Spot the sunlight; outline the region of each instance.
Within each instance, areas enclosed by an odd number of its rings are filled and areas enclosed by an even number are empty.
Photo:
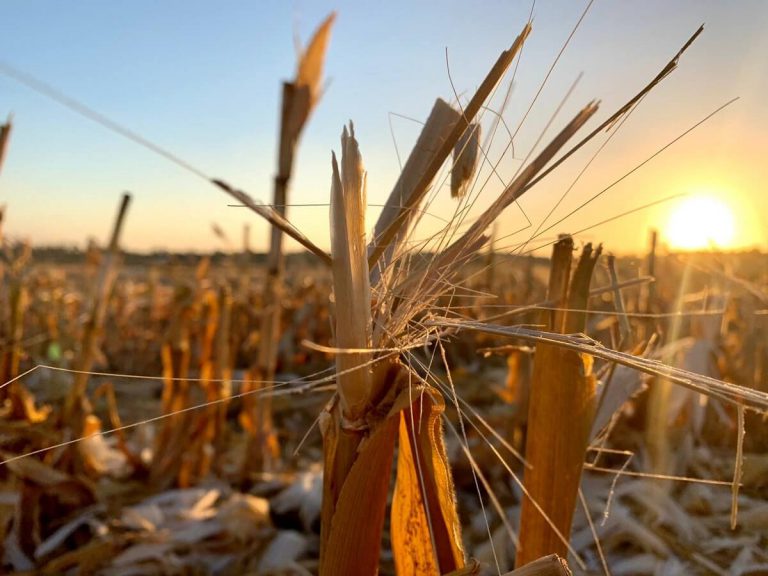
[[[731,208],[724,202],[712,196],[696,195],[686,198],[671,214],[665,228],[665,237],[671,249],[694,250],[713,248],[724,249],[731,248],[734,236],[734,217]]]

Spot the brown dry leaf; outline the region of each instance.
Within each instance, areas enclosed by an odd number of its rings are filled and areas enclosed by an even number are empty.
[[[14,460],[7,461],[5,465],[18,477],[42,486],[52,486],[64,483],[72,479],[70,476],[51,467],[32,457],[27,457]],[[3,460],[8,460],[16,456],[6,452],[1,452]]]
[[[768,483],[768,454],[760,454],[755,453],[751,454],[745,454],[744,459],[743,468],[742,485],[751,488],[764,488]]]
[[[129,529],[147,532],[155,532],[163,523],[165,519],[162,510],[155,504],[139,504],[139,505],[128,507],[123,510],[120,519],[122,526]]]
[[[22,548],[19,540],[18,529],[14,527],[7,535],[2,543],[4,548],[4,563],[11,565],[15,571],[30,571],[34,570],[35,566],[31,559]]]
[[[20,496],[15,513],[12,531],[8,538],[16,544],[17,551],[22,555],[18,557],[24,564],[24,557],[31,562],[35,548],[39,545],[41,538],[40,516],[41,508],[40,502],[43,491],[40,487],[28,482],[23,482],[20,489]]]
[[[319,517],[322,506],[322,493],[323,477],[320,469],[313,468],[308,471],[299,474],[289,486],[283,490],[275,497],[270,500],[269,505],[272,511],[279,515],[283,515],[291,513],[298,514],[305,529],[309,531],[315,521]]]
[[[444,409],[444,402],[440,396],[427,390],[412,404],[413,412],[401,411],[397,476],[392,508],[392,544],[397,574],[401,576],[425,574],[440,574],[461,569],[464,565],[464,554],[461,539],[461,528],[456,509],[454,488],[444,445],[440,417]],[[426,515],[424,505],[424,494],[428,505],[431,527]],[[433,540],[437,549],[433,550]]]
[[[293,531],[286,530],[278,532],[276,536],[269,544],[259,560],[258,569],[258,574],[282,575],[303,574],[303,572],[298,572],[292,569],[296,564],[296,560],[304,554],[309,546],[308,538],[300,533]]]
[[[148,542],[144,543],[138,543],[126,549],[114,558],[112,564],[115,567],[125,567],[152,561],[160,563],[162,565],[172,561],[173,553],[173,545],[168,542]]]

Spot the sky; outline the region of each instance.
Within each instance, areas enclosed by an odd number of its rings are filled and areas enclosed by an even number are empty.
[[[288,217],[319,246],[329,247],[327,204],[330,190],[331,150],[338,150],[342,126],[352,119],[368,175],[369,229],[388,194],[435,98],[466,102],[503,49],[508,48],[529,17],[530,1],[355,2],[227,0],[215,3],[192,0],[109,2],[93,0],[3,0],[0,4],[0,61],[34,76],[184,159],[205,173],[224,180],[268,204],[275,167],[281,82],[295,75],[297,39],[307,41],[315,27],[334,9],[338,14],[326,60],[326,90],[301,139],[290,194],[291,206]],[[735,220],[732,248],[768,248],[768,162],[768,110],[764,105],[768,87],[768,3],[761,0],[719,1],[645,1],[595,0],[553,71],[513,142],[516,154],[500,157],[510,138],[501,128],[486,153],[499,162],[498,173],[480,192],[470,218],[488,205],[515,173],[574,82],[578,82],[544,137],[553,136],[585,103],[598,98],[602,107],[587,129],[609,115],[653,78],[702,22],[706,30],[682,58],[678,70],[644,100],[547,219],[548,214],[610,133],[602,135],[508,209],[497,226],[498,249],[542,245],[561,233],[576,233],[584,241],[601,241],[613,253],[643,253],[651,227],[662,232],[686,200],[678,198],[592,228],[597,223],[646,204],[680,194],[706,194],[722,201]],[[265,249],[269,225],[202,180],[0,74],[0,117],[13,112],[14,130],[0,178],[0,203],[6,204],[5,235],[37,244],[84,245],[89,236],[106,243],[121,193],[127,189],[134,195],[122,241],[127,250],[240,250],[243,225],[250,225],[252,248]],[[588,2],[537,0],[533,12],[533,31],[523,50],[508,106],[501,114],[511,133],[517,127]],[[733,97],[740,99],[556,226],[550,227]],[[432,234],[456,207],[443,185],[420,225],[424,236]],[[509,74],[488,107],[499,112]],[[214,222],[230,239],[224,242],[210,231]],[[493,112],[484,115],[484,130],[492,124]],[[529,238],[542,222],[540,237]]]

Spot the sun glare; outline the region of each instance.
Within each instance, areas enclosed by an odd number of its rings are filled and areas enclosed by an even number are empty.
[[[697,195],[685,199],[671,214],[665,230],[665,235],[670,248],[679,250],[724,249],[731,247],[734,235],[734,216],[727,204],[720,200],[710,196]]]

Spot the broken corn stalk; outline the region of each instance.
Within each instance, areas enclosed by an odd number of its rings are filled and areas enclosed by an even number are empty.
[[[530,467],[525,471],[524,484],[529,494],[523,500],[520,528],[520,544],[515,565],[522,566],[548,554],[567,555],[568,540],[580,482],[582,469],[595,409],[595,376],[591,373],[592,358],[588,355],[546,344],[537,344],[529,404],[526,459]],[[561,333],[583,332],[585,327],[585,312],[593,268],[601,250],[586,244],[573,276],[571,270],[573,240],[567,235],[554,245],[548,297],[558,309],[544,312],[542,320],[551,331]]]

